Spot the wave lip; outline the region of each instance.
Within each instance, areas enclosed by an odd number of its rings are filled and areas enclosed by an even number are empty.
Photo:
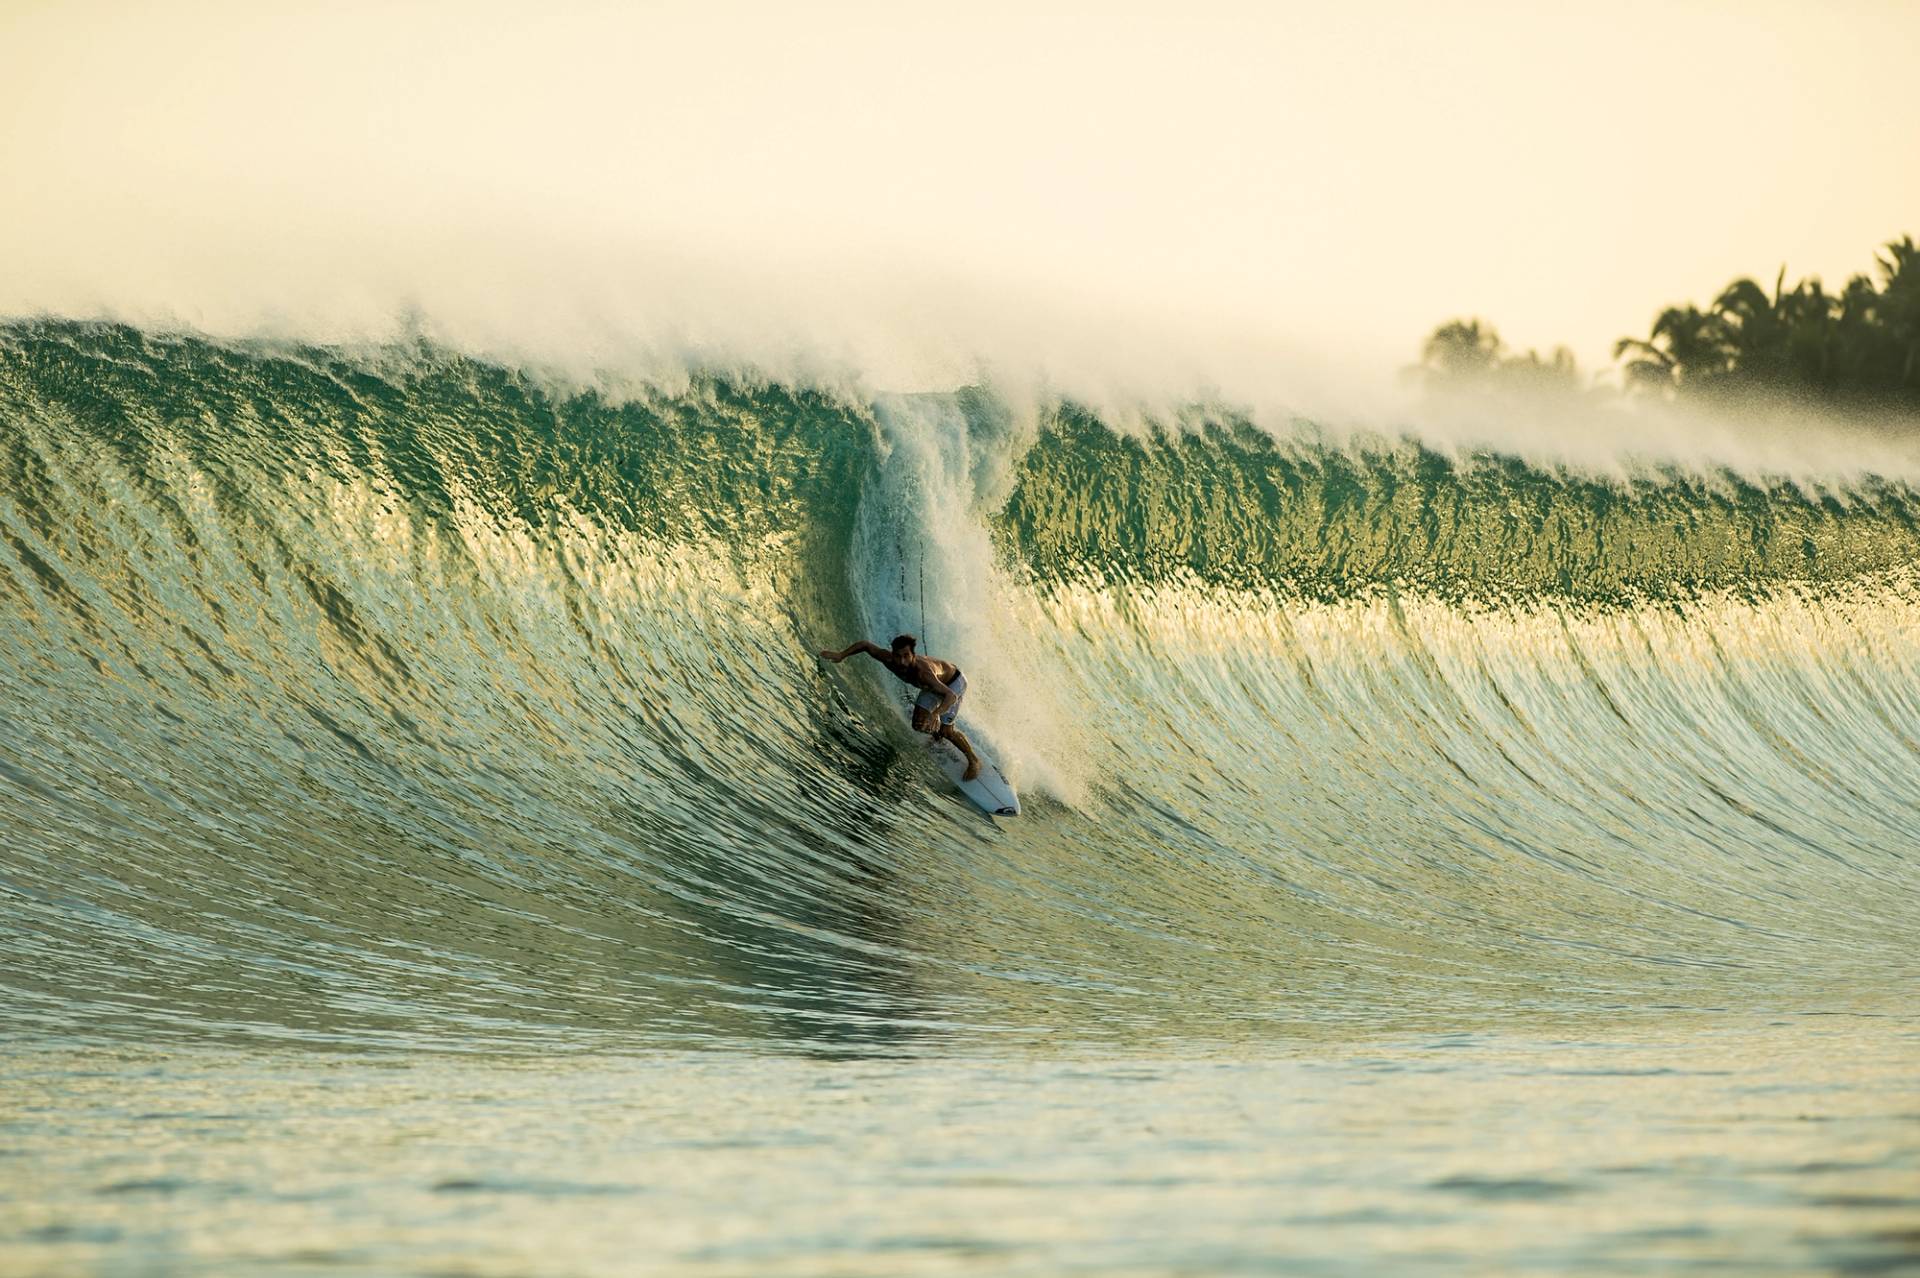
[[[1152,580],[1178,576],[1226,587],[1279,588],[1291,594],[1326,599],[1394,585],[1457,601],[1521,602],[1539,596],[1610,604],[1792,583],[1837,582],[1913,564],[1920,555],[1914,492],[1904,483],[1868,477],[1818,490],[1804,482],[1760,481],[1728,469],[1703,473],[1662,466],[1625,481],[1541,468],[1504,455],[1443,453],[1409,440],[1350,450],[1278,441],[1241,421],[1146,440],[1119,435],[1069,406],[1023,457],[997,532],[1006,550],[1046,578],[1081,575]]]
[[[1912,967],[1913,827],[1920,810],[1913,495],[1883,480],[1820,491],[1722,475],[1606,483],[1490,457],[1276,442],[1241,425],[1141,441],[1064,404],[1030,434],[986,391],[869,401],[718,376],[616,400],[425,346],[354,359],[327,349],[248,349],[104,325],[14,325],[0,345],[0,885],[23,924],[0,941],[8,1023],[65,1038],[214,1037],[475,1047],[769,1039],[853,1050],[1040,1037],[1339,1032],[1384,1021],[1576,1015],[1662,1005],[1868,1006]],[[970,672],[969,721],[1036,801],[1018,822],[986,824],[945,796],[900,721],[896,691],[870,670],[822,668],[809,654],[851,635],[914,628]]]

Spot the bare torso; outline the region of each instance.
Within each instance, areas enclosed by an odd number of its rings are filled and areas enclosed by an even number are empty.
[[[947,686],[960,674],[959,668],[952,663],[941,659],[919,656],[914,656],[903,661],[883,657],[882,662],[894,675],[910,685],[927,690],[935,690],[936,685]]]
[[[971,780],[979,775],[982,764],[966,736],[953,723],[964,688],[961,671],[952,662],[913,654],[911,636],[902,636],[896,649],[890,649],[862,640],[838,651],[822,650],[819,655],[821,659],[838,664],[854,653],[865,653],[878,661],[903,682],[923,690],[923,694],[914,707],[912,722],[915,730],[952,743],[967,757],[968,765],[962,779]],[[926,694],[935,694],[931,703]]]

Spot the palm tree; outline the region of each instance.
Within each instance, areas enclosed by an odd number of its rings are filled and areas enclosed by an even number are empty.
[[[1616,360],[1631,352],[1635,357],[1625,365],[1629,384],[1649,388],[1672,389],[1706,383],[1725,375],[1730,366],[1730,348],[1721,318],[1690,305],[1683,307],[1669,307],[1659,314],[1646,339],[1622,338],[1614,346]]]
[[[1879,317],[1881,298],[1871,279],[1864,275],[1854,275],[1834,302],[1833,337],[1833,378],[1837,386],[1868,386],[1884,380],[1880,375],[1880,367],[1892,363],[1881,350],[1885,336]]]
[[[1804,278],[1788,290],[1782,265],[1770,292],[1751,278],[1734,279],[1703,309],[1691,304],[1662,309],[1645,338],[1622,338],[1613,346],[1629,387],[1683,395],[1739,395],[1751,391],[1816,396],[1835,405],[1876,412],[1898,406],[1920,411],[1920,248],[1910,234],[1886,244],[1875,258],[1878,279],[1856,274],[1839,293],[1829,293],[1817,277]],[[1534,351],[1511,354],[1491,325],[1481,319],[1457,319],[1440,326],[1425,342],[1417,371],[1430,388],[1490,387],[1503,392],[1552,387],[1578,388],[1578,374],[1570,354],[1559,348],[1546,358]]]
[[[1885,245],[1886,256],[1875,256],[1883,278],[1877,310],[1886,329],[1897,365],[1893,377],[1893,387],[1909,394],[1920,393],[1920,249],[1910,234]]]
[[[1713,303],[1713,311],[1720,318],[1730,357],[1728,371],[1738,370],[1745,378],[1775,384],[1785,379],[1786,328],[1781,306],[1785,269],[1783,265],[1777,278],[1772,298],[1751,278],[1740,278],[1728,285]]]
[[[1535,349],[1512,355],[1494,328],[1481,319],[1457,319],[1437,327],[1422,346],[1422,363],[1408,373],[1423,378],[1428,389],[1435,392],[1478,391],[1512,392],[1579,389],[1580,375],[1572,351],[1561,345],[1544,357]]]
[[[1474,318],[1453,320],[1441,325],[1429,336],[1422,349],[1422,364],[1432,376],[1451,381],[1464,381],[1484,376],[1498,366],[1506,347],[1495,329],[1485,321]]]
[[[1785,366],[1794,382],[1815,387],[1826,393],[1835,389],[1837,382],[1835,366],[1840,300],[1827,294],[1818,278],[1809,278],[1798,283],[1792,291],[1776,295],[1775,312],[1783,326]]]

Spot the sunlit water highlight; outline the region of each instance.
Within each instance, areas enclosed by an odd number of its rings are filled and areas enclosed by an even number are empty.
[[[1762,1022],[1688,1016],[1660,1028],[1594,1025],[1578,1038],[1458,1033],[1419,1039],[1327,1039],[1280,1049],[848,1059],[729,1054],[504,1058],[338,1056],[205,1050],[13,1053],[6,1056],[5,1261],[10,1272],[394,1272],[490,1275],[1090,1273],[1529,1274],[1697,1269],[1755,1274],[1900,1273],[1920,1256],[1920,1096],[1914,1091],[1915,1026],[1823,1018]]]
[[[371,354],[234,348],[95,325],[9,328],[0,348],[0,1019],[6,1037],[0,1270],[353,1267],[379,1272],[936,1271],[1601,1271],[1673,1265],[1884,1272],[1914,1262],[1920,781],[1920,503],[1902,483],[1659,473],[1606,482],[1498,457],[1272,440],[1232,421],[1147,441],[1063,405],[1026,424],[985,391],[861,400],[714,376],[618,399],[422,347]],[[905,627],[968,670],[967,726],[1026,790],[1020,821],[984,821],[937,783],[874,669],[822,667],[816,648]]]

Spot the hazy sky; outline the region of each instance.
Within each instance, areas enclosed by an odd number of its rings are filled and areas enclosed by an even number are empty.
[[[0,311],[105,309],[229,330],[261,324],[338,336],[410,307],[504,341],[521,327],[560,342],[671,332],[693,343],[778,338],[854,353],[891,340],[961,356],[1111,345],[1116,355],[1237,343],[1242,357],[1393,367],[1443,318],[1478,313],[1518,344],[1571,343],[1588,365],[1670,299],[1704,298],[1735,273],[1818,273],[1837,285],[1887,237],[1920,230],[1920,3],[1795,3],[883,4],[0,3]]]

